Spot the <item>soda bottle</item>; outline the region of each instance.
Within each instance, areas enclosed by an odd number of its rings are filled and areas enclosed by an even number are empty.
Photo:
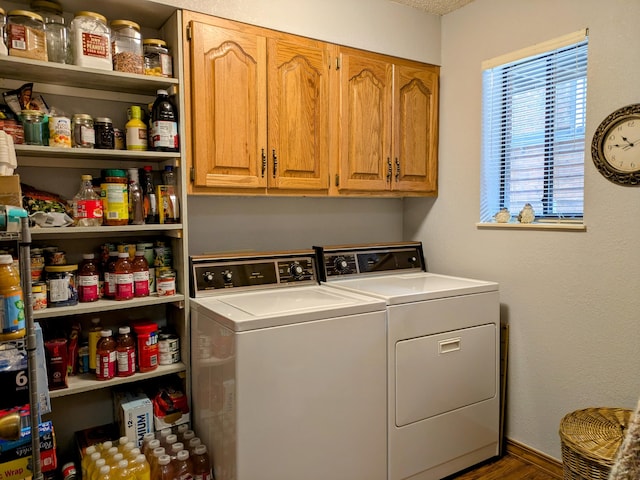
[[[172,480],[176,479],[175,469],[171,462],[170,456],[165,454],[158,457],[158,465],[156,475],[152,474],[152,478],[155,480]]]
[[[118,255],[118,259],[114,266],[115,284],[115,300],[128,300],[134,298],[133,281],[133,275],[132,266],[129,258],[129,253],[125,252],[120,252]],[[111,273],[110,275],[110,283],[111,281]]]
[[[191,479],[193,475],[193,467],[188,450],[182,450],[177,453],[176,460],[171,462],[174,466],[174,478],[177,480],[184,480]]]
[[[88,332],[89,359],[89,370],[94,373],[96,369],[96,358],[97,344],[100,338],[100,333],[103,329],[100,323],[100,318],[91,318],[91,325]]]
[[[197,446],[192,456],[193,472],[193,476],[194,480],[212,480],[213,478],[212,468],[211,467],[206,445],[200,444],[202,445]]]
[[[20,285],[20,278],[18,270],[14,265],[13,257],[10,254],[0,255],[0,322],[2,327],[0,337],[0,341],[15,340],[24,337],[26,332],[23,291]]]
[[[81,181],[80,188],[73,200],[73,207],[74,225],[81,227],[92,227],[101,226],[103,222],[103,207],[101,197],[93,190],[92,175],[81,175]]]
[[[155,224],[159,223],[158,203],[153,180],[152,167],[148,164],[144,169],[142,185],[143,189],[143,198],[145,218],[145,223],[150,224]]]
[[[139,454],[130,464],[131,470],[136,480],[151,480],[150,466],[146,458],[143,454]]]
[[[116,371],[116,342],[112,335],[112,329],[101,330],[101,337],[97,344],[96,363],[96,378],[99,380],[107,380],[115,377]],[[106,459],[109,459],[109,455],[113,455],[110,450],[114,448],[118,452],[116,447],[111,447],[107,452]]]
[[[130,332],[130,326],[123,326],[119,328],[119,334],[117,340],[116,352],[117,362],[117,377],[125,377],[133,375],[135,372],[135,342]],[[125,453],[124,448],[130,444],[129,450],[134,447],[133,442],[129,442],[128,437],[124,437],[124,443],[120,452]]]
[[[115,299],[116,288],[115,265],[118,259],[119,253],[118,251],[109,251],[109,259],[106,270],[104,272],[104,294],[105,298]]]
[[[150,292],[149,283],[150,279],[149,274],[149,266],[145,256],[145,252],[140,250],[136,252],[132,265],[134,288],[134,297],[144,297],[149,296]]]
[[[166,90],[159,89],[151,111],[151,146],[156,151],[177,152],[179,149],[178,120],[175,106],[172,103]]]
[[[140,225],[145,224],[145,218],[142,188],[139,183],[139,176],[137,167],[128,169],[129,183],[129,194],[128,198],[129,204],[129,224]]]
[[[97,264],[95,262],[95,255],[92,253],[83,254],[83,260],[80,265],[78,273],[78,300],[81,302],[93,302],[99,300],[99,273]]]

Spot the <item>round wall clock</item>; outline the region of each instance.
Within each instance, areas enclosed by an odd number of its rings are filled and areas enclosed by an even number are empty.
[[[640,104],[632,104],[614,111],[603,120],[594,134],[591,149],[592,158],[596,167],[603,176],[616,184],[628,186],[640,186]]]

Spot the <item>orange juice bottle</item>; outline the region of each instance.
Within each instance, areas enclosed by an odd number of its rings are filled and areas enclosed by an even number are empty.
[[[2,327],[0,335],[0,341],[15,340],[25,336],[25,319],[23,293],[20,284],[19,272],[15,266],[11,255],[0,255],[0,299],[3,307],[0,313],[0,319]]]

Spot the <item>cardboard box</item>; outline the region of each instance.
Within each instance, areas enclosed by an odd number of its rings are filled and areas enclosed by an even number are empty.
[[[4,176],[0,175],[0,205],[10,205],[22,207],[22,194],[20,184],[20,179],[19,175]]]
[[[156,430],[160,430],[164,428],[170,428],[182,424],[190,422],[190,414],[186,395],[179,389],[171,387],[160,387],[155,395],[153,399],[154,419],[154,425]]]
[[[0,473],[2,480],[19,480],[32,476],[31,447],[31,439],[30,428],[25,428],[23,436],[17,440],[8,441],[6,440],[0,440]],[[39,425],[40,445],[41,471],[46,472],[55,471],[57,468],[57,463],[55,439],[52,422],[44,422]]]
[[[77,447],[80,454],[80,459],[84,456],[87,447],[93,445],[100,444],[106,441],[114,441],[119,437],[117,424],[112,423],[90,428],[75,432],[75,438]]]
[[[139,447],[142,445],[144,435],[154,431],[153,426],[153,406],[151,401],[144,393],[126,392],[120,392],[116,391],[114,394],[114,417],[119,427],[121,436],[126,436]]]

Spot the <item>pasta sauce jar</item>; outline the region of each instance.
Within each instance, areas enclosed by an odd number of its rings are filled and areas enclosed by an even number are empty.
[[[101,197],[103,201],[103,221],[105,225],[112,226],[122,226],[128,224],[128,183],[126,171],[119,169],[108,169],[103,172],[104,183],[101,184]]]

